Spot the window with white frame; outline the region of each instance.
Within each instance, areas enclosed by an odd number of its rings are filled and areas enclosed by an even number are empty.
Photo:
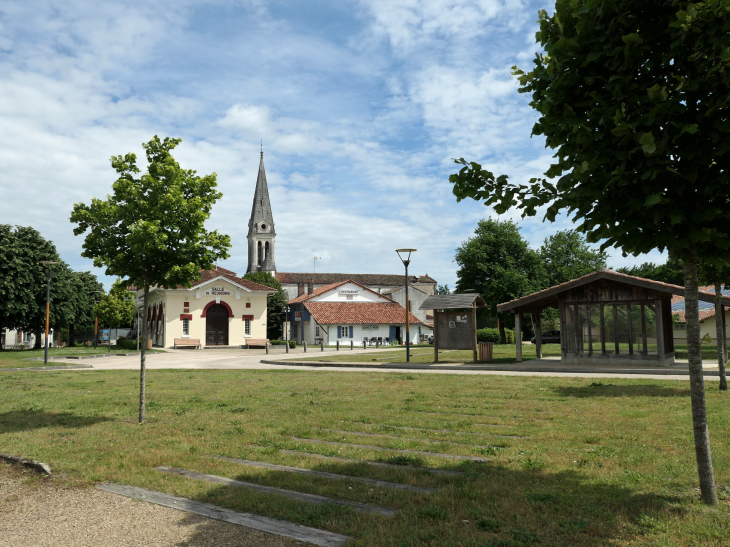
[[[350,336],[350,327],[348,326],[343,326],[341,329],[341,337],[344,338],[349,338]]]
[[[315,328],[315,336],[318,337],[320,336],[320,328],[321,327],[317,326]]]
[[[189,332],[189,319],[183,319],[182,324],[183,322],[183,335],[184,337],[188,337],[190,333]]]
[[[244,324],[245,322],[245,335],[251,335],[251,320],[249,319],[245,319]]]

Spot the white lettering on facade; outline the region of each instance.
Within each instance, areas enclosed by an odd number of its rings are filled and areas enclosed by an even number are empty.
[[[229,296],[233,294],[233,292],[223,287],[213,287],[210,289],[205,291],[203,294],[207,296]]]

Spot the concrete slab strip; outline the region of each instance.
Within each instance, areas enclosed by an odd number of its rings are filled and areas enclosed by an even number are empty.
[[[412,438],[383,434],[367,432],[361,432],[341,430],[323,428],[319,431],[328,431],[344,435],[348,434],[372,437],[388,438],[392,439],[408,441],[414,441],[430,443],[445,443],[463,446],[467,446],[479,448],[488,448],[486,446],[463,443],[441,439],[430,439]],[[523,436],[490,434],[480,434],[483,436],[512,438],[527,438]]]
[[[340,547],[346,544],[352,538],[340,534],[252,514],[238,512],[220,507],[138,487],[112,484],[101,484],[96,487],[100,490],[132,498],[226,522],[293,539],[324,547]]]
[[[48,366],[31,367],[17,368],[4,368],[0,369],[0,372],[5,372],[46,371],[60,371],[64,370],[87,369],[91,369],[94,367],[91,365],[84,365],[80,364],[78,365],[70,365]]]
[[[348,458],[329,456],[313,453],[294,451],[282,449],[280,452],[286,454],[313,457],[321,459],[351,463],[363,463],[369,465],[404,470],[424,471],[433,474],[449,476],[458,476],[462,474],[461,472],[457,471],[446,470],[400,465],[367,460],[360,460]]]
[[[159,471],[176,474],[192,479],[230,486],[242,487],[268,494],[282,495],[303,502],[315,504],[332,504],[350,508],[357,511],[391,517],[395,511],[386,508],[348,501],[334,499],[312,494],[298,492],[291,490],[245,482],[214,475],[206,474],[178,468],[173,468],[164,466],[154,468]]]
[[[9,463],[19,465],[43,474],[50,476],[51,474],[51,469],[48,464],[7,454],[0,453],[0,459]]]
[[[368,483],[376,486],[395,489],[399,489],[425,493],[436,493],[437,489],[390,482],[367,478],[306,469],[281,465],[242,459],[212,455],[213,458],[230,461],[244,465],[272,470],[299,473],[314,476],[337,480],[350,480]]]
[[[408,454],[412,454],[433,457],[447,458],[473,461],[485,463],[492,460],[490,458],[486,458],[439,453],[401,449],[389,448],[370,445],[364,445],[331,441],[327,441],[318,439],[312,439],[293,437],[295,440],[303,442],[309,442],[327,444],[331,444],[348,447],[381,451],[390,451]]]

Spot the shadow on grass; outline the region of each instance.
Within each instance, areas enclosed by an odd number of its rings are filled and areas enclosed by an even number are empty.
[[[44,427],[61,426],[67,428],[77,428],[89,426],[98,423],[112,420],[103,416],[80,416],[66,412],[47,412],[42,410],[30,409],[28,410],[19,410],[0,413],[0,433],[7,433],[21,431],[27,431]]]
[[[594,382],[587,386],[580,387],[568,386],[557,387],[556,392],[562,396],[582,398],[597,397],[690,397],[690,388],[656,386],[651,384],[637,384],[633,385],[617,384],[615,385],[608,382]]]
[[[325,485],[321,479],[305,482],[286,473],[274,472],[264,475],[242,474],[231,478],[317,494],[326,494],[319,488],[326,486],[330,497],[384,506],[397,511],[395,518],[365,515],[332,505],[313,505],[237,487],[213,486],[195,500],[352,536],[361,546],[394,547],[458,545],[466,547],[488,546],[519,547],[530,545],[578,545],[590,547],[602,547],[640,539],[644,541],[663,528],[665,523],[674,519],[677,524],[688,510],[690,500],[677,496],[647,491],[646,485],[610,484],[596,481],[578,471],[570,470],[552,473],[541,469],[529,468],[524,461],[521,469],[486,464],[478,465],[467,464],[451,467],[465,471],[463,475],[441,483],[439,492],[431,494],[405,492],[381,497],[377,488],[370,486],[355,493],[349,481],[332,481]],[[203,540],[213,532],[214,523],[201,525],[194,537],[181,544],[190,547],[207,544]],[[355,470],[351,464],[341,465],[329,462],[312,468],[346,475]],[[357,475],[387,480],[379,469],[359,469]],[[410,482],[427,484],[423,474],[416,474]],[[540,462],[530,461],[529,466],[540,466]],[[681,535],[670,538],[678,540]]]

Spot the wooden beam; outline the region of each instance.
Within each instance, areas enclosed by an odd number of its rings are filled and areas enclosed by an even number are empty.
[[[646,357],[648,354],[647,328],[646,325],[645,306],[641,303],[641,323],[642,329],[643,349],[643,353]]]
[[[533,322],[535,333],[536,355],[538,359],[542,358],[541,332],[541,316],[540,312],[532,313]]]
[[[476,307],[473,307],[472,310],[473,332],[473,359],[476,364],[478,359],[478,355],[477,350],[478,352],[477,337],[477,322]]]
[[[663,359],[665,355],[664,327],[662,314],[663,308],[661,300],[657,300],[655,306],[655,312],[657,335],[657,352],[659,359]]]
[[[588,355],[592,356],[593,352],[592,329],[592,308],[591,304],[586,305],[587,313],[587,324],[588,346],[589,346]]]
[[[560,335],[561,347],[561,359],[566,357],[566,332],[565,325],[567,314],[566,310],[566,306],[561,302],[559,304]]]
[[[600,326],[600,333],[601,351],[602,355],[606,355],[606,346],[605,325],[605,321],[604,316],[605,312],[605,308],[604,304],[600,304],[599,310],[600,318],[599,316]]]
[[[628,330],[629,348],[629,356],[633,355],[633,337],[632,320],[631,307],[631,303],[627,303],[626,307],[627,311],[627,326]]]
[[[721,313],[722,319],[722,323],[723,343],[724,361],[727,362],[728,358],[727,335],[726,330],[726,326],[725,307],[723,306],[721,307],[722,315]]]
[[[516,362],[522,362],[522,339],[521,341],[522,329],[521,325],[522,317],[522,312],[518,310],[515,316],[515,333],[516,355]]]
[[[434,308],[434,363],[438,363],[438,349],[439,345],[438,340],[438,310]]]

